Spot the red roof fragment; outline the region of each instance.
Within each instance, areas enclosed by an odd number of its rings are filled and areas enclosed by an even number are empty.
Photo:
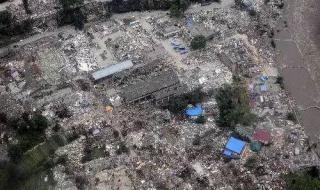
[[[258,141],[264,144],[269,144],[271,141],[271,134],[269,130],[265,129],[256,129],[253,134],[253,139],[254,141]]]

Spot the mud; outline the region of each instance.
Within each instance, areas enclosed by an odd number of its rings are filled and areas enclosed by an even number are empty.
[[[316,108],[319,106],[320,98],[319,88],[320,86],[320,66],[319,62],[320,58],[319,50],[320,46],[320,23],[319,19],[320,11],[320,2],[316,0],[287,0],[285,8],[285,14],[283,18],[279,23],[277,30],[279,31],[275,37],[279,68],[281,68],[281,73],[284,78],[286,88],[289,94],[294,98],[297,108],[297,114],[301,123],[305,128],[306,133],[308,134],[312,143],[319,143],[320,129],[320,109]],[[320,146],[318,145],[317,152],[320,153]]]

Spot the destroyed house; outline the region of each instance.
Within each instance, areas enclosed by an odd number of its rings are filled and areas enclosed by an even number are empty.
[[[92,73],[92,76],[95,81],[97,81],[104,78],[120,72],[128,69],[134,66],[131,60],[127,60],[127,61],[122,62],[108,66],[105,67],[99,70]]]
[[[180,84],[179,78],[174,71],[170,70],[163,73],[157,76],[151,78],[146,81],[143,81],[126,87],[122,89],[122,97],[127,104],[140,102],[147,101],[153,101],[156,103],[163,103],[169,100],[170,97],[172,97],[183,94],[186,89],[186,86]]]

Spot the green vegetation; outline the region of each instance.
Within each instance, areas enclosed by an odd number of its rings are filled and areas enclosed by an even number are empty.
[[[318,177],[317,176],[313,176],[309,174],[306,172],[297,172],[295,173],[290,173],[285,175],[284,178],[286,182],[287,189],[290,190],[316,190],[320,189],[320,181]]]
[[[201,92],[201,89],[197,89],[192,92],[170,99],[168,106],[164,107],[173,113],[177,114],[180,113],[190,104],[194,105],[202,102],[205,96],[205,94]]]
[[[195,36],[192,40],[190,45],[191,49],[195,50],[200,49],[202,49],[206,47],[206,43],[207,41],[206,37],[202,35],[197,35],[199,36]]]
[[[29,3],[28,0],[23,0],[23,5],[25,10],[27,14],[31,14],[32,13],[29,7]]]
[[[244,166],[249,169],[252,169],[256,167],[258,159],[257,161],[257,158],[254,156],[252,156],[248,158],[245,163]]]
[[[60,13],[58,17],[58,21],[59,25],[72,24],[76,27],[76,29],[82,30],[84,28],[84,24],[86,20],[86,17],[83,12],[81,8],[83,4],[84,1],[82,0],[60,0],[60,4],[62,5],[63,9]]]
[[[53,136],[44,143],[40,144],[33,149],[30,150],[21,155],[20,159],[14,162],[13,160],[2,165],[0,165],[0,189],[32,189],[35,187],[35,184],[32,184],[32,181],[40,180],[39,175],[45,173],[49,172],[49,168],[58,163],[63,163],[66,158],[64,157],[59,158],[56,163],[50,158],[50,154],[51,156],[57,148],[66,144],[68,140],[64,135],[59,134]],[[26,186],[31,186],[32,188],[26,188]],[[42,179],[39,183],[44,183]],[[42,184],[45,185],[50,185],[48,184]],[[47,189],[46,187],[42,189]]]
[[[189,7],[190,3],[190,1],[188,0],[174,0],[171,5],[169,11],[170,9],[170,15],[173,17],[179,18],[182,17],[185,11]]]
[[[297,122],[297,118],[295,114],[293,112],[289,112],[287,115],[287,119],[295,123]]]
[[[225,85],[219,89],[216,95],[216,99],[220,113],[217,121],[220,126],[230,127],[234,127],[238,124],[242,125],[247,126],[251,125],[255,120],[256,116],[251,112],[249,104],[249,99],[245,85],[241,80],[235,79],[232,85]]]
[[[283,88],[284,90],[285,85],[284,87],[284,81],[283,77],[279,76],[278,76],[276,80],[276,84],[279,84],[282,90]]]
[[[82,3],[85,1],[81,0],[60,0],[60,4],[62,5],[63,9],[70,9],[78,7],[84,4]]]
[[[45,133],[44,135],[45,130],[48,126],[48,122],[46,118],[41,115],[37,113],[35,113],[31,115],[25,112],[21,118],[17,118],[9,121],[9,126],[14,129],[16,130],[17,134],[18,143],[9,145],[8,151],[9,157],[10,157],[12,161],[17,162],[19,161],[23,153],[25,152],[36,145],[44,141],[45,139]]]

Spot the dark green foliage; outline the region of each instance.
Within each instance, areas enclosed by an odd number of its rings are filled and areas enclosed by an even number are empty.
[[[85,149],[84,150],[84,157],[82,158],[82,162],[86,162],[96,159],[100,158],[105,157],[106,153],[105,155],[105,149],[104,147],[98,148],[100,147],[93,147],[90,145],[86,145]]]
[[[206,47],[206,43],[207,41],[206,37],[202,35],[197,35],[199,36],[195,36],[192,40],[190,46],[193,50],[201,49]]]
[[[276,44],[274,40],[271,40],[271,46],[274,48],[276,48]]]
[[[256,157],[252,156],[250,157],[246,160],[246,161],[244,165],[246,168],[251,169],[255,168],[257,164],[257,160],[258,161]]]
[[[86,185],[89,183],[87,178],[85,176],[79,175],[77,176],[76,176],[75,180],[77,189],[82,190],[84,190]]]
[[[59,0],[61,5],[62,5],[63,9],[70,9],[83,5],[83,2],[85,1],[81,0]]]
[[[256,16],[257,15],[257,11],[255,9],[252,9],[248,10],[249,15],[252,16]]]
[[[76,27],[76,29],[82,30],[84,28],[84,24],[86,20],[86,17],[83,12],[81,8],[81,7],[83,4],[83,0],[60,0],[60,4],[62,5],[63,9],[58,16],[58,21],[59,25],[72,24]]]
[[[181,113],[189,104],[193,104],[194,105],[198,103],[201,103],[205,97],[205,94],[201,92],[201,89],[197,89],[192,92],[170,99],[168,106],[164,107],[166,108],[173,113],[178,114],[176,113]]]
[[[196,135],[192,143],[194,146],[199,146],[201,142],[201,138],[200,135]]]
[[[188,0],[174,0],[171,5],[170,8],[170,14],[172,17],[176,17],[177,18],[182,17],[184,12],[186,11],[190,4],[190,1]]]
[[[286,182],[287,189],[290,190],[316,190],[320,189],[320,181],[318,177],[314,177],[310,175],[305,172],[298,172],[294,173],[290,173],[285,175],[284,178]]]
[[[256,116],[251,112],[249,104],[249,99],[245,85],[241,82],[234,80],[234,83],[231,85],[225,85],[219,89],[216,95],[216,99],[220,113],[217,121],[220,126],[234,127],[238,124],[248,126],[252,124],[255,120]]]
[[[10,25],[10,24],[12,21],[12,17],[10,13],[6,11],[2,12],[0,12],[0,28],[4,27],[5,26]]]
[[[283,77],[279,76],[278,76],[276,80],[276,83],[279,84],[282,89],[284,89],[284,81]]]
[[[48,122],[46,118],[40,114],[36,113],[29,115],[28,113],[24,113],[21,118],[19,118],[13,119],[8,122],[10,127],[16,130],[17,134],[18,144],[10,145],[9,144],[8,150],[9,156],[12,160],[12,161],[16,162],[20,159],[22,154],[31,148],[44,141],[45,139],[45,133],[44,135],[45,130],[48,126]]]
[[[296,123],[297,121],[296,115],[292,112],[289,112],[287,115],[287,119]]]
[[[8,122],[7,115],[4,113],[0,112],[0,123],[6,124]]]
[[[118,149],[117,148],[116,152],[119,156],[120,154],[127,153],[128,154],[129,153],[129,149],[125,144],[124,142],[121,142]]]
[[[24,151],[23,151],[21,147],[17,145],[9,145],[8,148],[8,155],[12,162],[13,161],[15,163],[16,163],[20,160],[22,156]]]
[[[23,5],[25,10],[27,14],[31,14],[32,13],[29,7],[29,3],[28,0],[23,0]]]
[[[69,118],[73,115],[72,114],[69,110],[68,107],[64,106],[66,105],[62,105],[58,107],[57,108],[55,113],[59,118],[63,119],[65,118]]]
[[[173,113],[179,113],[185,109],[188,105],[188,100],[187,100],[183,97],[178,97],[171,99],[169,102],[168,109]]]

